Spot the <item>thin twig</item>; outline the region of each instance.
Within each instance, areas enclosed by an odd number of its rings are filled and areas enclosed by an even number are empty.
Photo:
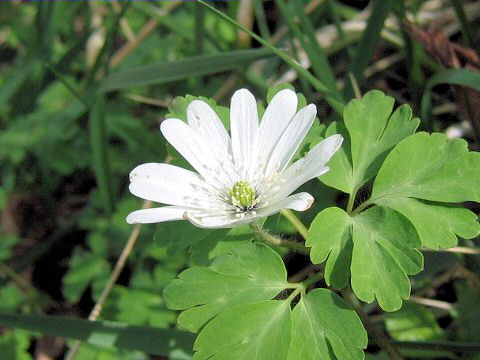
[[[94,321],[98,318],[109,295],[126,264],[126,262],[138,238],[142,224],[135,225],[125,246],[118,260],[110,277],[94,307],[88,316],[88,320]],[[83,342],[77,340],[67,355],[65,360],[73,360],[76,356],[82,343]],[[152,202],[148,201],[144,201],[143,205],[143,209],[149,208],[152,206]]]
[[[425,298],[412,295],[409,300],[416,303],[427,306],[446,310],[451,310],[454,306],[450,303],[443,301]]]
[[[480,248],[476,247],[462,247],[458,246],[460,247],[454,247],[446,249],[435,249],[423,248],[420,250],[427,252],[433,252],[431,251],[438,252],[447,252],[458,253],[474,255],[480,255]]]
[[[122,46],[112,57],[110,61],[110,67],[113,68],[120,64],[130,53],[134,50],[151,34],[155,31],[160,24],[156,19],[150,19],[131,41],[129,41]],[[170,12],[177,7],[183,3],[180,1],[173,1],[162,8],[164,16]]]

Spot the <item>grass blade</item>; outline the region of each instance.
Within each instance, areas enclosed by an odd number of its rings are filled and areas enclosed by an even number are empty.
[[[9,327],[38,332],[45,335],[62,337],[80,340],[93,345],[109,348],[118,348],[143,351],[150,354],[168,356],[175,360],[175,353],[182,353],[185,359],[192,351],[194,335],[183,331],[142,326],[135,326],[123,323],[107,321],[91,321],[59,316],[27,315],[0,313],[0,326]]]
[[[427,81],[423,94],[421,102],[421,119],[427,126],[427,128],[431,128],[432,121],[430,120],[431,114],[431,93],[434,86],[442,84],[458,85],[468,87],[480,92],[480,73],[474,72],[464,69],[451,69],[439,72],[433,76]]]
[[[241,67],[249,63],[272,55],[271,51],[267,49],[257,49],[253,50],[247,50],[235,51],[214,55],[197,56],[177,61],[173,63],[163,63],[140,67],[122,72],[110,74],[100,85],[100,91],[106,92],[135,86],[157,84],[161,84],[193,77],[207,75],[221,72]]]
[[[342,96],[337,88],[337,84],[334,72],[323,49],[319,44],[316,37],[315,30],[309,18],[306,14],[302,2],[292,2],[290,6],[294,7],[297,15],[300,19],[300,25],[306,36],[312,55],[309,59],[313,66],[315,63],[317,77],[322,77],[325,83],[329,88],[337,97],[339,100],[344,101]]]
[[[217,9],[213,6],[201,0],[198,0],[199,3],[205,6],[214,13],[229,23],[241,30],[247,32],[250,36],[269,49],[276,55],[295,70],[303,77],[320,93],[325,97],[325,99],[329,104],[337,113],[341,114],[345,105],[344,102],[337,100],[326,86],[318,79],[305,69],[296,61],[283,51],[277,48],[268,41],[259,36],[230,17]]]
[[[92,156],[92,167],[94,171],[97,184],[103,204],[104,209],[108,215],[113,209],[113,205],[110,169],[107,153],[107,143],[105,121],[105,102],[102,96],[98,96],[89,114],[89,133]]]
[[[470,24],[468,20],[463,6],[463,2],[460,0],[452,0],[452,3],[461,28],[462,34],[463,39],[466,46],[470,47],[474,44],[474,40],[472,29]]]
[[[363,81],[363,72],[370,60],[376,46],[380,38],[381,31],[385,21],[395,1],[371,1],[372,10],[367,23],[367,26],[359,43],[355,50],[354,57],[351,64],[351,72],[359,85],[361,85]],[[344,93],[347,100],[353,97],[353,88],[350,81],[346,81],[346,85]]]

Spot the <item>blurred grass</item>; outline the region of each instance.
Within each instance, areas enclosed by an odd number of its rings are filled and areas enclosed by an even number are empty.
[[[109,275],[109,265],[84,273],[77,265],[93,260],[106,265],[115,260],[131,230],[123,219],[141,204],[128,193],[128,172],[139,163],[164,161],[168,153],[158,128],[174,98],[188,94],[214,98],[221,105],[227,105],[234,90],[241,87],[251,88],[259,99],[264,99],[268,88],[284,81],[290,82],[318,107],[318,115],[323,124],[341,115],[344,104],[354,96],[351,74],[363,93],[376,87],[395,97],[399,103],[411,103],[416,114],[422,117],[424,129],[454,130],[467,138],[472,149],[479,149],[478,130],[469,126],[452,93],[450,84],[480,91],[479,69],[463,63],[464,68],[446,69],[401,27],[405,19],[426,30],[430,27],[442,28],[451,41],[476,49],[479,42],[480,3],[474,1],[438,0],[400,2],[374,0],[367,2],[311,0],[307,2],[254,2],[248,7],[236,1],[213,3],[194,2],[124,3],[81,2],[69,4],[50,2],[27,3],[5,2],[0,4],[0,202],[2,210],[2,259],[13,272],[0,274],[0,310],[25,314],[24,324],[33,325],[32,312],[67,313],[81,317],[88,312]],[[175,323],[175,314],[165,308],[159,295],[163,286],[188,264],[189,253],[169,253],[164,244],[174,244],[179,231],[192,231],[186,224],[177,231],[164,230],[165,239],[152,243],[152,228],[146,229],[109,302],[104,320],[125,321],[140,326],[170,327]],[[426,280],[418,279],[415,290],[421,292],[441,281],[440,274],[453,268],[451,260],[439,259],[434,265],[427,263]],[[480,262],[475,258],[454,258],[454,264],[468,270],[453,283],[479,278]],[[16,335],[25,352],[43,342],[42,337],[32,333]],[[330,206],[339,195],[312,183],[309,189]],[[460,303],[466,296],[449,282],[437,286],[437,297],[443,296],[445,286],[457,295]],[[294,231],[288,223],[276,218],[270,221],[272,228],[287,234]],[[463,329],[460,334],[469,333],[469,325],[448,314],[439,314]],[[17,287],[20,277],[33,289],[35,296]],[[133,298],[141,299],[143,310],[129,310]],[[451,340],[463,340],[462,336],[447,328],[443,330]],[[87,346],[81,356],[95,358],[94,347]],[[308,224],[311,214],[302,214],[302,220]],[[113,352],[112,358],[122,358],[125,353]],[[133,348],[148,351],[153,344]],[[63,343],[59,345],[60,353],[67,346]],[[71,294],[72,285],[79,293]],[[4,320],[0,325],[14,325]]]

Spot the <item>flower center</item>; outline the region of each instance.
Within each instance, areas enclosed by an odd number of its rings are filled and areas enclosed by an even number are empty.
[[[247,181],[242,180],[235,183],[232,189],[229,193],[231,204],[244,211],[249,210],[254,208],[256,204],[255,199],[255,192],[254,190]]]

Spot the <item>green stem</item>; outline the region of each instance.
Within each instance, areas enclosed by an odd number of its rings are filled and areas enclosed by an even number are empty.
[[[68,90],[88,109],[90,108],[90,105],[74,87],[70,84],[69,83],[64,76],[55,69],[51,64],[47,63],[46,62],[45,66],[47,69],[51,71],[66,88]]]
[[[0,271],[3,272],[13,279],[13,280],[18,286],[19,287],[26,292],[30,292],[32,290],[30,284],[23,278],[13,269],[5,263],[3,262],[1,263],[0,264]]]
[[[319,272],[317,273],[303,281],[303,285],[305,288],[306,289],[310,286],[318,281],[323,279],[324,278],[324,274],[321,272]]]
[[[348,201],[346,212],[349,214],[351,214],[353,209],[354,204],[357,191],[358,190],[354,190],[349,196]]]
[[[349,213],[352,217],[353,216],[357,215],[364,210],[369,206],[373,204],[375,202],[371,199],[368,199],[368,200],[362,203],[354,210]],[[348,213],[348,210],[347,211]]]
[[[250,226],[257,237],[265,242],[275,246],[279,246],[288,248],[297,252],[305,255],[309,255],[309,249],[303,245],[297,242],[287,240],[268,233],[257,225],[253,223],[250,223]]]
[[[288,209],[284,209],[280,211],[281,213],[291,224],[306,241],[307,238],[308,230],[306,226],[302,223],[300,219],[294,214],[292,210]]]

